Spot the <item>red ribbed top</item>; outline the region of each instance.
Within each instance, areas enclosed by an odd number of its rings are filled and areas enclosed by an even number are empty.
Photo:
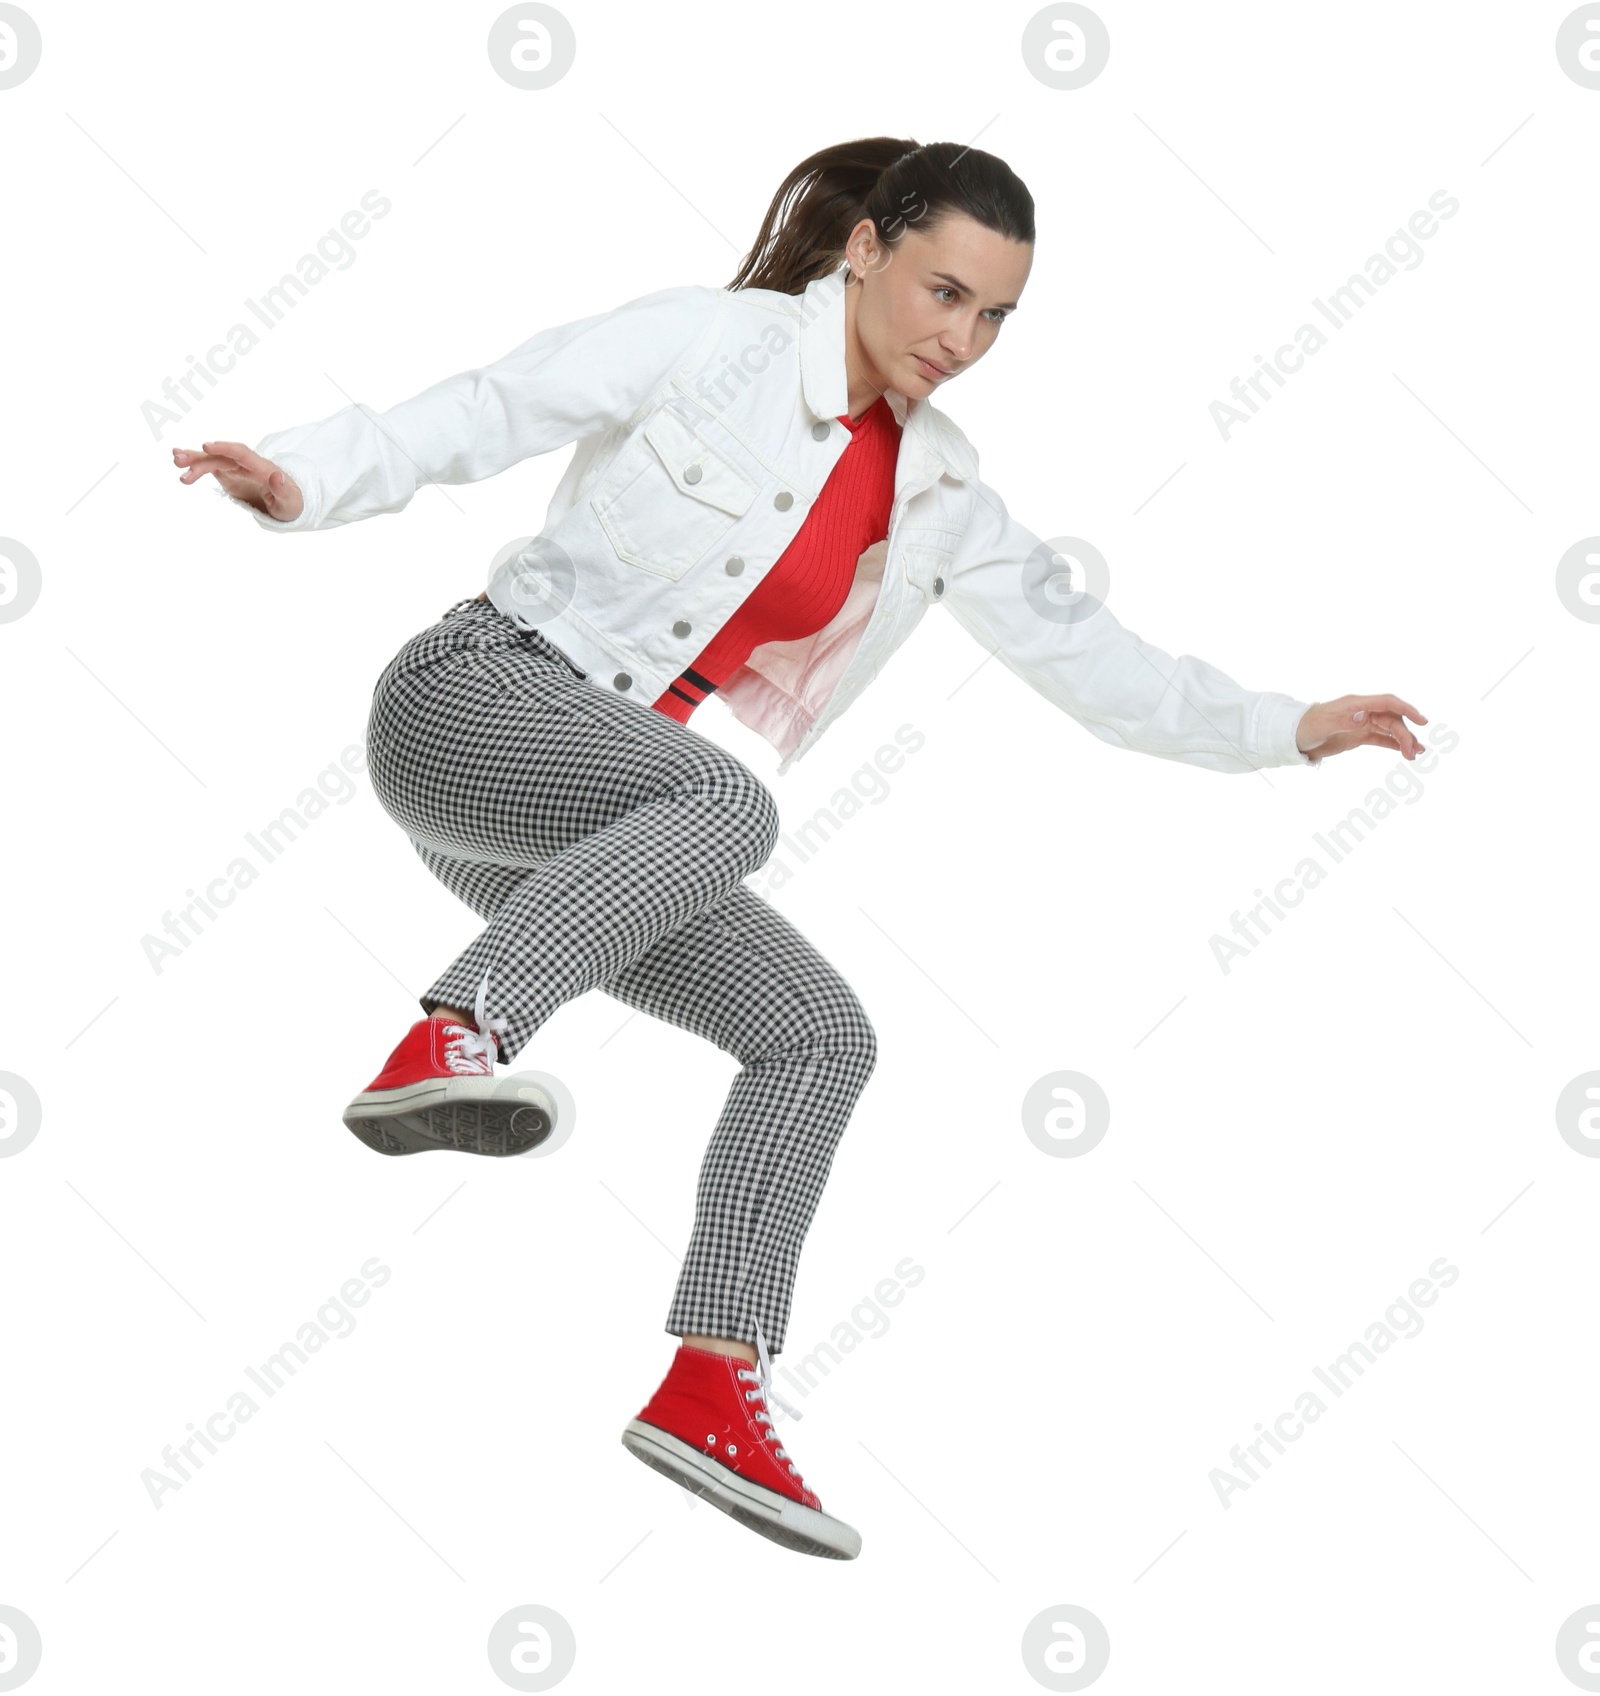
[[[840,417],[852,436],[829,475],[813,507],[786,550],[751,594],[653,705],[657,711],[686,724],[695,707],[743,666],[756,646],[769,641],[794,639],[820,631],[839,611],[851,585],[860,554],[887,536],[901,429],[882,394],[858,421]]]

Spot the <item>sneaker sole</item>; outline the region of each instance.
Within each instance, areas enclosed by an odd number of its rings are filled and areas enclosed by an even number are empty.
[[[496,1157],[516,1156],[544,1143],[552,1133],[556,1120],[555,1103],[542,1087],[509,1079],[449,1079],[401,1090],[363,1093],[352,1101],[343,1114],[343,1124],[369,1147],[384,1155],[404,1155],[439,1149]]]
[[[666,1431],[634,1418],[625,1427],[621,1440],[630,1453],[650,1467],[697,1494],[746,1527],[796,1552],[833,1559],[853,1559],[860,1553],[860,1533],[842,1521],[743,1478]]]

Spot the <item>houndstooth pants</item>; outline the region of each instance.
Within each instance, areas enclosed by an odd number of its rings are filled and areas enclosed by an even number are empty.
[[[755,1342],[757,1318],[771,1354],[782,1351],[796,1263],[844,1128],[876,1061],[875,1032],[848,983],[785,918],[741,882],[771,856],[780,828],[769,790],[733,755],[647,705],[602,693],[539,631],[524,631],[485,601],[465,600],[403,646],[376,683],[367,732],[369,773],[381,805],[403,827],[428,868],[488,925],[420,999],[425,1014],[442,1005],[469,1010],[487,972],[486,1018],[506,1019],[505,1052],[513,1057],[560,1004],[592,988],[714,1042],[741,1062],[700,1167],[694,1228],[664,1329]]]

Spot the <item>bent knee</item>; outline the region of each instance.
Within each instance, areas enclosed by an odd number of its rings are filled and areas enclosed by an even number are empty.
[[[829,1041],[833,1053],[855,1059],[863,1084],[875,1068],[878,1050],[875,1027],[855,994],[841,981],[836,988],[837,1012],[830,1022]]]
[[[753,1049],[737,1051],[743,1064],[779,1061],[811,1063],[826,1061],[833,1076],[851,1076],[857,1089],[864,1085],[876,1065],[878,1049],[875,1027],[848,983],[829,968],[820,969],[815,957],[797,966],[793,986],[804,993],[783,997],[780,1016],[771,1016],[779,1009],[770,1006],[762,1020],[761,1040]]]
[[[859,1050],[862,1056],[862,1074],[863,1082],[870,1077],[876,1066],[878,1055],[878,1048],[875,1030],[871,1023],[864,1019],[862,1029],[862,1038]]]
[[[741,835],[748,842],[751,868],[763,866],[776,848],[781,829],[781,821],[777,803],[770,789],[739,761],[718,762],[707,786],[737,822]]]

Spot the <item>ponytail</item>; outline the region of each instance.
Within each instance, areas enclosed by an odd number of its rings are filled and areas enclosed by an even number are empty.
[[[869,136],[818,151],[793,168],[774,194],[756,239],[728,289],[761,288],[796,296],[811,282],[842,268],[848,235],[863,218],[872,218],[880,243],[892,251],[910,227],[929,234],[948,214],[962,213],[1010,241],[1034,242],[1034,201],[1023,183],[999,157],[962,144],[943,142],[921,145],[910,139]]]

